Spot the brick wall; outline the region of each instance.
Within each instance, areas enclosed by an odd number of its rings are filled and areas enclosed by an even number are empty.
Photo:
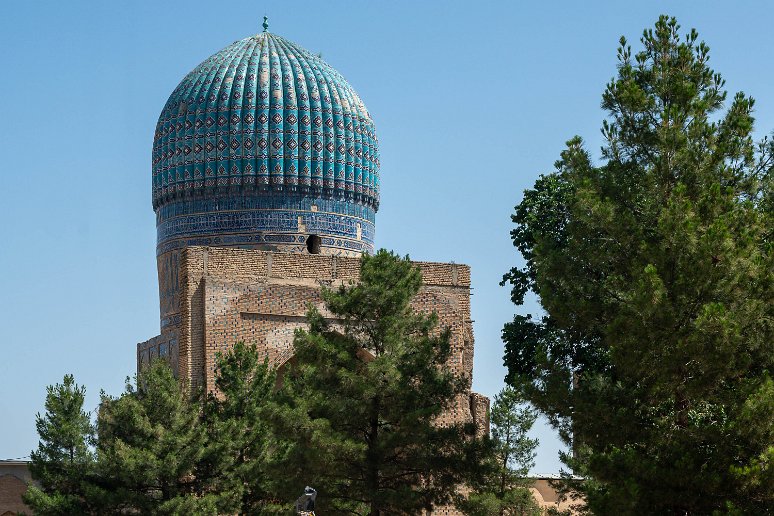
[[[159,273],[162,327],[160,335],[138,345],[138,368],[152,356],[160,356],[164,345],[169,361],[176,363],[177,376],[194,387],[214,391],[215,356],[240,341],[256,345],[274,365],[280,366],[292,357],[294,331],[306,325],[305,315],[311,303],[326,316],[333,317],[324,308],[320,293],[321,286],[333,287],[358,281],[360,261],[357,257],[288,253],[220,247],[189,247],[159,257]],[[452,352],[447,366],[457,374],[472,380],[474,348],[473,330],[470,315],[470,269],[466,264],[414,262],[421,272],[424,285],[412,303],[416,311],[437,314],[440,328],[450,328]],[[445,414],[441,422],[475,421],[480,433],[488,432],[489,399],[468,391]],[[452,508],[438,508],[434,514],[459,514]],[[176,348],[176,357],[168,356]]]
[[[190,247],[181,251],[179,263],[180,324],[175,333],[179,354],[178,364],[179,374],[194,386],[213,390],[216,353],[225,351],[239,341],[254,344],[265,353],[271,363],[279,366],[291,357],[294,330],[305,325],[305,315],[310,302],[326,315],[320,294],[321,286],[333,286],[358,281],[360,258],[319,255],[280,253],[232,248]],[[437,312],[440,328],[450,328],[452,336],[452,354],[448,366],[459,375],[472,378],[474,340],[470,315],[470,268],[461,264],[417,262],[425,283],[413,303],[415,309],[424,313]],[[460,398],[448,415],[449,420],[470,421],[473,417],[472,407],[477,406],[468,394]],[[484,429],[485,409],[479,408],[476,419]],[[162,341],[172,339],[163,335]]]
[[[166,360],[177,377],[178,375],[178,360],[179,356],[177,334],[176,330],[168,330],[162,334],[137,345],[137,371],[141,370],[153,360],[159,358]]]
[[[28,468],[27,462],[21,461],[10,461],[0,460],[0,516],[10,513],[12,514],[21,513],[31,514],[33,512],[22,502],[22,496],[27,489],[27,484],[31,481],[31,477]]]

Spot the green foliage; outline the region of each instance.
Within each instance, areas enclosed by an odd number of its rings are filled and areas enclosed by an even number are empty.
[[[90,510],[84,494],[88,489],[87,477],[93,466],[94,458],[90,445],[94,435],[94,429],[88,413],[83,410],[85,387],[77,385],[72,375],[65,375],[62,383],[48,387],[45,403],[45,415],[36,414],[36,427],[40,439],[37,450],[31,453],[30,471],[33,477],[40,483],[40,487],[31,486],[24,496],[24,500],[38,515],[53,515],[84,514]]]
[[[491,447],[487,456],[487,469],[474,479],[470,485],[472,489],[467,499],[458,502],[458,507],[466,514],[477,516],[499,515],[530,516],[543,514],[528,489],[529,479],[525,478],[532,466],[538,441],[527,436],[537,417],[535,410],[523,406],[523,400],[512,387],[506,387],[494,400],[491,411]]]
[[[575,453],[565,461],[589,480],[576,486],[585,492],[590,509],[600,514],[636,514],[737,512],[761,515],[774,504],[769,451],[774,441],[774,415],[770,376],[774,359],[772,255],[772,173],[774,146],[769,139],[753,142],[753,100],[740,93],[721,111],[727,99],[722,77],[708,67],[709,50],[693,30],[681,38],[676,20],[661,16],[654,29],[644,31],[641,51],[635,54],[622,37],[617,74],[604,91],[602,104],[610,116],[603,124],[603,164],[595,166],[579,137],[570,140],[553,173],[540,178],[515,209],[512,238],[526,262],[506,275],[516,304],[522,304],[528,291],[537,295],[547,315],[539,319],[518,315],[503,329],[509,382],[546,415]]]
[[[436,317],[415,313],[410,303],[421,287],[421,274],[408,260],[382,250],[375,255],[362,257],[359,283],[322,292],[331,320],[312,307],[308,314],[310,329],[297,331],[293,364],[284,377],[283,398],[274,419],[280,423],[279,433],[293,437],[285,472],[298,483],[291,487],[298,493],[306,482],[319,490],[318,505],[320,512],[363,514],[415,513],[449,501],[475,458],[476,439],[472,438],[472,425],[436,423],[444,411],[456,407],[470,379],[456,377],[446,366],[451,351],[449,330],[437,331]]]
[[[535,421],[537,416],[532,408],[522,406],[524,401],[512,387],[507,386],[495,397],[491,412],[491,436],[495,446],[495,454],[503,476],[502,484],[510,484],[526,476],[530,468],[534,465],[535,451],[538,441],[527,436]]]
[[[285,446],[284,440],[272,434],[272,428],[267,421],[271,414],[277,379],[276,371],[269,367],[266,357],[261,355],[254,345],[249,346],[239,342],[226,353],[219,353],[216,362],[216,385],[219,395],[208,398],[206,419],[209,447],[208,452],[196,476],[208,485],[208,489],[219,493],[229,503],[225,507],[230,513],[247,514],[270,514],[289,510],[289,504],[281,505],[275,494],[281,479],[286,475],[281,466]]]
[[[125,393],[118,397],[102,396],[95,437],[86,414],[80,411],[84,389],[73,385],[72,377],[65,377],[65,384],[49,387],[46,418],[38,418],[42,443],[39,452],[34,452],[33,477],[44,485],[41,489],[31,488],[26,498],[37,514],[121,514],[135,512],[145,514],[275,514],[287,512],[290,503],[280,504],[273,493],[274,478],[283,475],[275,456],[281,455],[283,441],[274,437],[264,419],[275,391],[276,376],[254,347],[238,343],[227,353],[218,355],[216,383],[220,393],[204,400],[181,385],[165,362],[158,359],[138,375],[135,386],[127,382]],[[94,437],[95,453],[91,453],[86,446]]]
[[[278,372],[255,347],[240,343],[216,357],[216,391],[205,398],[181,385],[165,362],[157,359],[119,397],[102,396],[92,454],[88,449],[93,433],[87,414],[82,412],[83,390],[66,377],[65,384],[49,388],[46,418],[39,418],[41,444],[33,471],[44,488],[30,490],[29,501],[41,514],[285,514],[307,483],[318,487],[320,511],[352,514],[417,513],[452,500],[462,482],[470,484],[488,443],[474,437],[475,425],[440,421],[445,412],[467,403],[468,378],[457,377],[447,366],[451,355],[450,331],[437,329],[437,317],[414,313],[410,303],[421,287],[421,274],[408,260],[383,251],[362,259],[360,283],[322,292],[331,320],[312,307],[309,313],[310,330],[297,332],[294,359]]]
[[[129,512],[138,511],[145,514],[178,514],[186,512],[201,514],[217,514],[218,497],[201,491],[194,473],[206,450],[206,434],[200,422],[200,403],[182,388],[167,364],[161,360],[155,360],[149,368],[138,375],[136,388],[127,382],[125,393],[116,398],[103,395],[97,422],[98,437],[97,448],[97,474],[100,490],[94,494],[105,512]]]

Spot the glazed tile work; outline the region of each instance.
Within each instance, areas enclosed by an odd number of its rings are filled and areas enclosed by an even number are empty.
[[[294,244],[302,251],[305,235],[318,234],[328,254],[372,252],[374,216],[379,204],[379,152],[373,121],[361,99],[341,75],[319,57],[275,34],[264,32],[236,42],[204,61],[185,77],[171,95],[160,116],[154,137],[152,197],[158,225],[158,253],[194,244],[253,246],[268,242]]]
[[[234,43],[206,60],[186,76],[167,101],[159,120],[153,145],[153,207],[156,213],[160,324],[161,334],[137,345],[138,372],[156,358],[168,361],[181,381],[213,393],[216,356],[240,341],[256,345],[280,372],[292,357],[295,331],[306,326],[308,306],[314,305],[327,317],[320,289],[358,281],[362,253],[374,251],[375,215],[379,207],[379,152],[372,118],[351,86],[323,60],[290,42],[267,31]],[[445,366],[467,381],[472,377],[474,342],[470,308],[470,269],[465,265],[415,262],[425,283],[411,305],[420,313],[433,313],[452,336],[452,354]],[[467,391],[442,415],[441,422],[462,421],[475,423],[479,433],[488,432],[488,398]],[[460,514],[452,507],[437,508],[432,514]],[[328,319],[334,326],[342,321]]]
[[[216,196],[201,199],[181,200],[169,203],[157,209],[157,255],[189,245],[233,245],[248,246],[264,244],[283,244],[298,243],[302,250],[308,234],[321,235],[322,245],[341,254],[349,251],[372,252],[375,228],[374,224],[375,214],[373,209],[352,201],[327,199],[267,192],[261,195],[224,197]]]

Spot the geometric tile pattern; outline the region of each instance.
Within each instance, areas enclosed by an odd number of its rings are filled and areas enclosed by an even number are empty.
[[[164,222],[157,229],[158,244],[183,236],[195,236],[241,232],[258,232],[299,233],[299,218],[302,225],[306,227],[306,233],[332,235],[357,239],[359,224],[362,237],[365,222],[347,216],[334,214],[292,211],[277,212],[261,210],[228,212],[217,212],[205,215],[180,216]],[[372,234],[373,230],[369,226],[365,233]]]
[[[155,133],[153,149],[153,205],[155,209],[175,200],[233,192],[243,195],[284,194],[343,200],[377,211],[379,202],[379,151],[373,121],[361,99],[341,75],[319,57],[280,36],[265,32],[234,43],[207,59],[186,76],[171,95],[160,116]]]
[[[278,193],[276,194],[241,195],[238,194],[212,195],[207,197],[171,202],[159,207],[156,211],[157,225],[177,216],[210,213],[218,211],[234,211],[262,209],[267,210],[285,210],[314,211],[347,215],[375,223],[375,213],[372,208],[343,200],[316,198],[309,196],[294,195],[290,193]]]
[[[187,236],[176,239],[170,239],[157,246],[157,256],[161,256],[167,252],[193,246],[236,247],[244,249],[270,250],[293,253],[307,253],[306,234],[279,234],[267,232],[240,232],[238,233],[222,234],[202,236]],[[321,236],[321,247],[325,254],[344,256],[359,256],[364,253],[373,254],[374,250],[373,244],[346,238],[337,238],[326,236]]]
[[[312,233],[321,237],[321,246],[328,249],[325,253],[349,255],[374,252],[374,213],[372,209],[353,202],[303,198],[288,194],[245,197],[236,196],[172,202],[157,209],[157,256],[172,250],[191,245],[216,246],[235,246],[247,248],[281,249],[290,252],[305,252],[305,238]]]

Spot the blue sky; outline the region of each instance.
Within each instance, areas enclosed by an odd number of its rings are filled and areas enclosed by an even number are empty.
[[[521,260],[509,241],[510,212],[540,173],[549,172],[566,140],[579,133],[596,157],[600,146],[601,92],[615,72],[617,40],[625,34],[636,50],[640,34],[663,13],[674,14],[685,29],[695,27],[711,49],[711,65],[725,76],[729,92],[742,90],[756,98],[757,129],[760,137],[774,129],[774,104],[771,25],[774,5],[768,2],[662,1],[620,2],[429,2],[147,1],[4,2],[0,26],[0,154],[0,351],[0,458],[26,457],[37,442],[33,415],[42,409],[46,386],[71,373],[88,388],[88,409],[96,407],[100,389],[117,395],[135,368],[135,344],[158,333],[158,297],[155,258],[155,219],[151,208],[150,157],[155,120],[176,84],[202,60],[232,42],[260,31],[263,14],[269,15],[270,30],[323,55],[359,92],[376,122],[381,154],[381,205],[377,217],[376,244],[417,259],[471,264],[476,345],[474,389],[491,397],[503,386],[501,327],[515,313],[506,288],[497,286],[502,274]],[[533,431],[542,440],[534,472],[557,472],[559,442],[542,422]],[[520,310],[535,313],[535,303]]]

